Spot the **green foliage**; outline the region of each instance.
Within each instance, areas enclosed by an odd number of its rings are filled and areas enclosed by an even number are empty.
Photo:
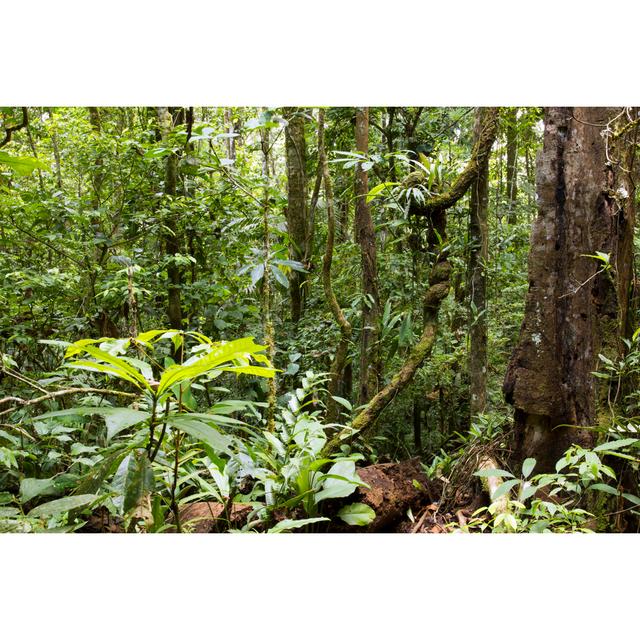
[[[497,477],[509,479],[501,483],[491,496],[492,504],[477,510],[470,521],[462,529],[467,531],[520,532],[542,533],[547,532],[591,532],[597,525],[597,517],[585,508],[587,505],[598,506],[601,495],[618,497],[617,505],[626,502],[626,509],[635,512],[634,506],[640,505],[640,497],[622,491],[611,483],[616,483],[616,472],[602,461],[602,457],[621,450],[628,456],[640,447],[640,440],[628,438],[608,441],[589,451],[574,444],[556,464],[556,473],[547,473],[531,476],[537,462],[530,457],[524,461],[518,478],[508,471],[497,469],[485,469],[474,472],[477,477]],[[508,497],[504,509],[499,501],[504,496]]]

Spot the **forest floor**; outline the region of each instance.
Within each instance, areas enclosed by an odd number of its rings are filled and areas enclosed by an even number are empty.
[[[456,493],[454,501],[448,497],[452,492],[445,492],[446,480],[431,480],[426,477],[417,458],[395,463],[380,463],[367,466],[358,470],[359,477],[369,488],[358,487],[355,495],[356,499],[374,509],[376,517],[368,526],[353,528],[333,519],[314,532],[333,533],[449,533],[456,527],[464,527],[469,517],[482,503],[482,495],[471,488]],[[242,528],[252,510],[252,505],[235,502],[229,505],[224,505],[218,502],[201,501],[188,504],[180,509],[181,530],[196,533],[215,533]],[[81,531],[89,533],[124,533],[121,518],[113,517],[103,508],[96,511]],[[330,510],[325,515],[330,517],[342,507],[345,501],[334,500]]]

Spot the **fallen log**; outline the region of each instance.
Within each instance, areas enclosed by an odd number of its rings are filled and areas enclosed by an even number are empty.
[[[348,526],[333,518],[328,530],[332,532],[351,532],[355,533],[388,532],[394,531],[399,523],[407,519],[407,512],[410,508],[415,513],[421,507],[437,500],[441,492],[438,483],[428,480],[417,458],[395,463],[384,463],[372,465],[358,470],[358,475],[362,481],[368,484],[370,488],[358,487],[355,493],[343,500],[333,502],[329,516],[346,504],[361,502],[371,507],[377,513],[375,518],[368,526]]]

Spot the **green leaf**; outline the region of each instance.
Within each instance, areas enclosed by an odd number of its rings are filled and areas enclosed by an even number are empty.
[[[283,272],[275,265],[271,265],[270,267],[275,279],[279,284],[285,288],[289,288],[289,283],[287,278]]]
[[[316,517],[298,520],[286,519],[281,521],[266,532],[268,533],[280,533],[305,526],[314,522],[327,521],[330,519],[326,517]]]
[[[385,182],[380,184],[379,184],[372,188],[368,193],[366,197],[366,203],[370,203],[372,200],[381,195],[384,190],[390,187],[400,184],[396,182]]]
[[[232,453],[231,445],[234,443],[234,439],[221,433],[214,427],[199,420],[192,418],[188,415],[172,415],[167,418],[167,423],[173,427],[178,429],[207,444],[217,453],[223,453],[229,455]]]
[[[24,176],[28,175],[37,169],[48,170],[49,166],[42,161],[34,157],[20,156],[14,156],[0,150],[0,163],[7,165],[14,171],[20,175]]]
[[[107,429],[107,440],[110,440],[124,429],[144,421],[150,418],[151,413],[127,408],[117,407],[75,407],[70,409],[50,412],[41,415],[34,418],[34,420],[40,420],[73,415],[77,416],[98,415],[104,418]]]
[[[32,478],[24,478],[20,483],[20,502],[24,504],[36,496],[41,495],[55,493],[55,479],[53,478],[42,479]]]
[[[362,526],[368,525],[375,519],[376,515],[375,511],[369,506],[363,503],[354,503],[341,508],[336,515],[349,525]]]
[[[594,448],[593,451],[597,452],[602,451],[609,451],[618,449],[637,444],[639,440],[635,438],[625,438],[627,439],[614,440],[604,443]]]
[[[259,263],[252,269],[251,274],[251,286],[255,286],[262,278],[264,274],[264,263]]]
[[[524,478],[528,478],[534,468],[536,464],[536,460],[532,458],[528,458],[523,461],[522,467],[522,474]]]
[[[473,475],[480,477],[509,477],[513,479],[514,475],[504,470],[496,469],[483,469],[475,472]]]
[[[498,486],[491,496],[491,501],[496,501],[508,493],[512,488],[520,483],[520,479],[514,479],[503,482],[500,486]]]
[[[328,471],[323,482],[323,488],[315,496],[315,502],[317,503],[325,499],[344,497],[351,495],[362,482],[356,474],[355,462],[347,460],[336,462]]]
[[[213,370],[224,363],[241,360],[247,361],[267,348],[256,344],[253,337],[249,337],[225,343],[216,343],[208,354],[189,361],[182,365],[172,365],[165,370],[161,377],[157,391],[159,396],[176,383],[183,380],[192,380]]]
[[[331,396],[336,402],[344,407],[349,411],[352,411],[352,404],[347,400],[346,399],[339,396]]]
[[[75,495],[62,498],[37,506],[28,513],[29,517],[49,517],[61,514],[69,511],[89,504],[99,497],[94,494],[87,494],[83,495]]]
[[[601,483],[597,483],[589,486],[589,489],[597,490],[606,493],[613,495],[619,495],[618,491],[614,488],[608,485]]]
[[[122,508],[123,513],[127,513],[138,505],[145,494],[151,492],[154,487],[154,475],[145,449],[137,449],[124,458],[117,470],[112,485],[113,489],[120,494],[113,502]]]
[[[626,493],[622,493],[623,497],[629,501],[637,505],[640,505],[640,497],[637,496],[632,494]]]

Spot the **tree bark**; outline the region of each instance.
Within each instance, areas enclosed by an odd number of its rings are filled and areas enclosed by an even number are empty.
[[[360,248],[362,267],[362,289],[363,297],[360,360],[360,374],[358,400],[359,405],[366,404],[377,393],[381,376],[381,365],[379,349],[379,328],[380,301],[378,287],[376,237],[370,207],[365,200],[369,190],[368,183],[368,174],[358,162],[356,166],[355,179],[356,213],[355,218],[356,237]],[[369,108],[356,108],[356,147],[358,152],[364,155],[368,155],[369,129]]]
[[[513,108],[507,110],[505,121],[507,143],[506,144],[506,191],[508,206],[507,222],[512,225],[517,222],[517,217],[515,208],[517,197],[517,170],[518,148],[518,134],[517,109]]]
[[[283,112],[288,124],[285,130],[285,139],[287,174],[288,181],[287,186],[288,201],[287,208],[287,225],[289,236],[289,251],[291,259],[302,263],[306,268],[310,257],[310,249],[308,242],[311,235],[308,228],[309,224],[307,202],[306,147],[304,123],[305,119],[301,110],[296,108],[284,108]],[[290,276],[291,313],[293,322],[297,324],[302,316],[306,294],[305,274],[298,271],[292,270]]]
[[[628,313],[632,274],[632,248],[635,217],[633,180],[637,172],[634,166],[635,145],[630,145],[627,136],[615,138],[615,117],[622,113],[622,108],[546,108],[545,113],[544,141],[537,167],[538,216],[533,225],[529,258],[529,287],[519,341],[512,355],[503,386],[507,400],[515,406],[516,458],[535,457],[540,471],[549,470],[573,442],[587,447],[594,443],[593,431],[577,428],[595,425],[598,420],[598,389],[592,372],[598,369],[598,353],[619,350],[618,337],[629,333]],[[608,254],[610,267],[593,257],[597,252]]]
[[[486,407],[487,363],[487,325],[486,266],[488,258],[488,185],[489,153],[479,162],[477,176],[471,186],[469,236],[470,247],[469,260],[470,306],[470,325],[469,329],[470,339],[469,363],[470,385],[470,412],[472,418],[478,414],[484,412]],[[482,110],[477,108],[474,130],[474,136],[477,141],[482,133]]]
[[[264,270],[262,282],[262,308],[264,337],[270,363],[274,366],[275,358],[275,346],[274,329],[271,314],[271,234],[269,221],[270,205],[270,143],[269,129],[260,129],[262,157],[262,172],[264,183],[264,188],[262,209],[263,219],[263,236]],[[275,376],[267,380],[268,389],[267,398],[267,409],[266,416],[267,430],[271,432],[275,430],[275,415],[277,390]]]

